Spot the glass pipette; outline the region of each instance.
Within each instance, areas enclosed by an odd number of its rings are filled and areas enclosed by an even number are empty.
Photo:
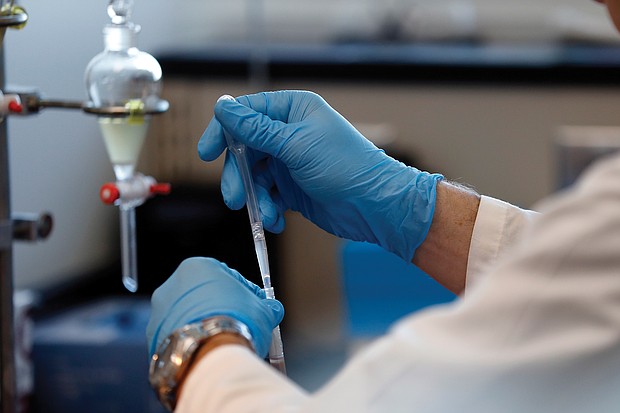
[[[264,289],[267,299],[274,299],[275,295],[274,290],[271,284],[270,272],[266,241],[253,181],[249,167],[247,158],[245,145],[235,141],[225,132],[228,148],[233,154],[236,160],[242,177],[246,195],[246,203],[258,262]],[[270,364],[284,374],[286,373],[282,338],[279,325],[272,332],[272,339],[269,351],[269,358]]]

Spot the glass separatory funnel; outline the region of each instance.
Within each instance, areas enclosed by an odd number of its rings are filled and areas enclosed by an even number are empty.
[[[159,184],[151,177],[147,177],[136,172],[136,166],[152,115],[165,112],[168,108],[168,102],[160,99],[162,72],[160,65],[154,57],[137,49],[137,38],[140,28],[129,20],[133,7],[133,0],[111,0],[108,5],[108,11],[111,21],[103,29],[104,51],[93,58],[87,66],[85,77],[89,101],[84,107],[84,111],[97,115],[106,148],[116,176],[116,183],[105,184],[99,193],[104,202],[119,206],[121,218],[121,240],[123,283],[127,289],[133,292],[137,290],[137,267],[135,221],[135,208],[143,203],[146,199],[155,194],[169,192],[169,184]]]

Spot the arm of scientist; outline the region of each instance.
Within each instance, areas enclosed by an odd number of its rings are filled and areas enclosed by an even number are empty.
[[[251,346],[244,338],[236,335],[223,333],[208,339],[201,347],[195,359],[190,377],[196,377],[182,384],[181,393],[196,395],[187,397],[189,405],[180,403],[176,411],[244,411],[247,407],[246,402],[253,397],[268,397],[270,406],[277,405],[284,410],[297,408],[307,394],[298,387],[286,381],[272,369],[264,370],[264,363],[257,361]],[[235,299],[238,292],[230,289],[233,285],[225,274],[231,274],[238,279],[242,279],[241,275],[213,260],[194,259],[184,262],[170,279],[153,295],[153,313],[148,333],[150,342],[154,343],[173,330],[185,324],[213,315],[229,315],[238,317],[250,325],[257,316],[246,315],[261,306],[251,305],[253,296],[245,294],[241,300]],[[473,222],[471,214],[462,212],[471,208],[471,201],[477,199],[471,192],[442,183],[438,191],[438,205],[433,225],[429,234],[433,247],[426,247],[423,243],[418,252],[422,255],[443,245],[442,234],[449,234],[451,240],[462,233],[471,235]],[[492,223],[502,222],[504,240],[512,238],[515,234],[506,234],[518,226],[505,224],[512,222],[520,210],[503,203],[482,197],[482,206],[489,203],[488,211],[497,213]],[[266,374],[249,388],[243,389],[244,398],[234,396],[239,389],[236,384],[247,383],[262,374]],[[207,360],[222,361],[222,374],[201,375],[200,371],[218,371]],[[212,352],[216,354],[221,351],[225,353],[221,359],[207,356]],[[212,389],[207,398],[203,399],[203,388]],[[486,247],[495,253],[485,255],[497,255],[498,246]],[[264,352],[267,345],[263,343],[259,347],[258,353]],[[227,297],[225,306],[221,301],[221,297]],[[500,239],[496,237],[482,237],[482,239]],[[229,380],[228,372],[236,372]],[[151,353],[158,346],[151,344]],[[254,337],[260,337],[261,333],[254,333]],[[238,310],[232,311],[236,303]],[[236,290],[245,291],[237,286]],[[216,393],[220,397],[211,397]],[[237,372],[244,372],[238,377]]]
[[[615,412],[620,404],[620,311],[618,273],[620,266],[620,220],[618,215],[620,171],[620,155],[593,168],[575,188],[546,202],[540,209],[545,212],[522,234],[520,242],[487,270],[488,275],[473,292],[455,303],[405,318],[387,334],[352,359],[332,381],[310,396],[240,345],[221,345],[212,347],[197,360],[183,387],[177,413],[236,412],[443,412],[464,411],[481,413],[512,412],[545,413],[586,412]],[[492,205],[507,214],[511,216],[511,206]],[[510,231],[511,218],[504,221],[504,229]]]
[[[445,181],[441,175],[424,172],[395,160],[376,147],[318,95],[304,91],[277,91],[237,97],[223,96],[215,105],[215,115],[200,140],[198,147],[200,157],[207,162],[218,158],[226,148],[225,133],[247,146],[264,226],[272,232],[280,232],[284,227],[284,211],[297,211],[321,228],[339,237],[378,244],[408,262],[412,261],[440,283],[459,295],[467,283],[473,284],[483,270],[500,256],[505,246],[513,242],[530,213],[486,197],[482,197],[481,214],[472,242],[483,245],[473,250],[482,252],[469,256],[472,227],[481,198],[473,191]],[[245,197],[242,180],[233,157],[227,154],[222,173],[222,193],[227,206],[238,210],[244,205]]]

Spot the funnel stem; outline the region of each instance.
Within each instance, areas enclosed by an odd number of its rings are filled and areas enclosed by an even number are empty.
[[[131,292],[136,292],[138,287],[137,272],[137,256],[136,233],[135,208],[131,207],[120,207],[121,239],[122,269],[122,280],[125,287]]]

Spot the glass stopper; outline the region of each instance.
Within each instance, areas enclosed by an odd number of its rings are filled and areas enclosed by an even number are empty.
[[[107,10],[113,24],[121,25],[127,23],[133,9],[134,1],[132,0],[110,0]]]

